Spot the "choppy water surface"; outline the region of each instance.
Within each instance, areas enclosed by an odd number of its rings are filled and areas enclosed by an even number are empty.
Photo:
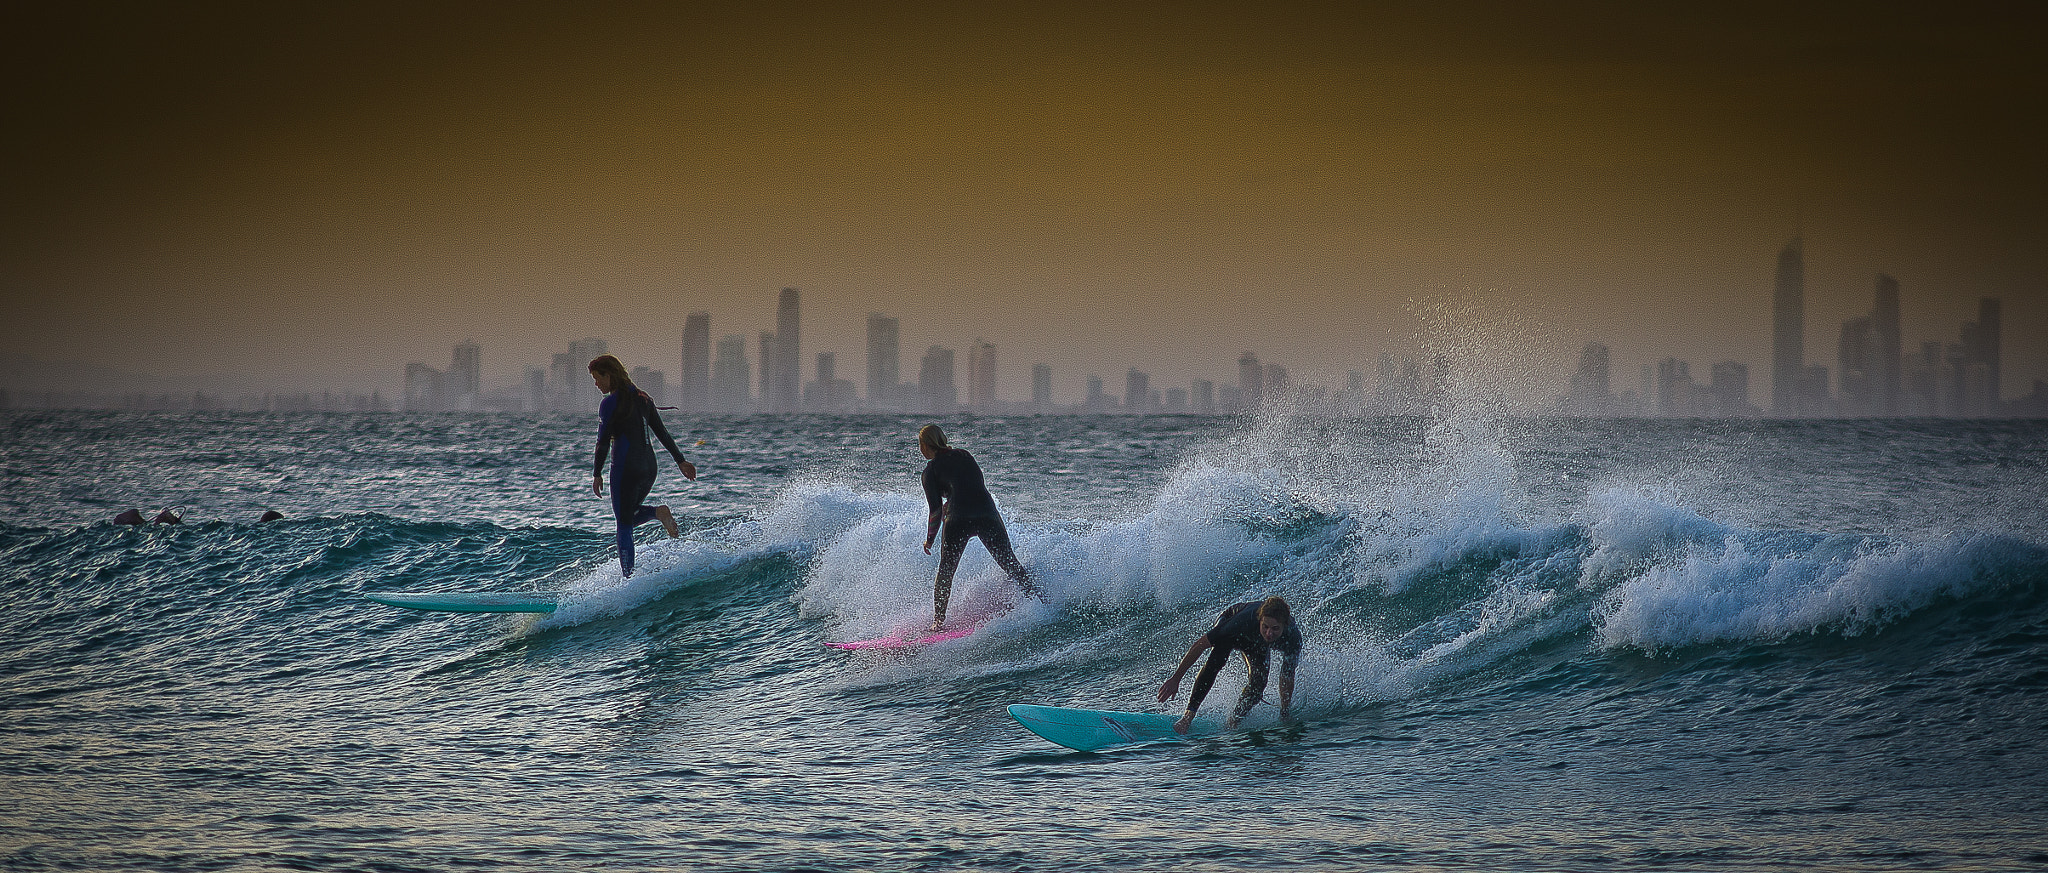
[[[679,541],[643,530],[639,575],[622,580],[610,552],[608,505],[587,492],[593,426],[583,417],[59,413],[0,412],[6,490],[0,497],[0,867],[27,870],[1075,869],[2040,869],[2048,867],[2048,437],[2042,422],[1723,422],[1129,417],[947,418],[948,431],[982,460],[1017,545],[1049,592],[971,637],[895,660],[830,651],[822,642],[883,633],[930,610],[914,419],[884,416],[705,418],[674,427],[704,475],[686,484],[669,468],[654,492],[684,519]],[[1173,662],[1223,605],[1272,593],[1292,599],[1308,636],[1294,725],[1261,706],[1240,732],[1093,754],[1070,753],[1024,732],[1002,712],[1013,701],[1145,710]],[[549,617],[421,614],[361,600],[367,589],[560,591],[565,607]],[[1002,576],[977,546],[962,567],[955,602],[1006,597]],[[178,527],[113,527],[115,512],[171,506],[187,515]],[[1209,696],[1211,713],[1234,700],[1241,669]]]

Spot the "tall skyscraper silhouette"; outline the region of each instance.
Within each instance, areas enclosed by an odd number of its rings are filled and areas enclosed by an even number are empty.
[[[1879,274],[1876,280],[1872,317],[1876,338],[1871,371],[1874,414],[1887,416],[1898,415],[1901,410],[1902,382],[1902,351],[1900,297],[1899,282],[1889,275]]]
[[[983,339],[977,337],[970,346],[968,357],[968,401],[970,409],[985,412],[994,410],[996,401],[996,379],[995,374],[996,348]]]
[[[1880,413],[1876,387],[1877,351],[1880,344],[1872,316],[1859,316],[1843,322],[1838,343],[1836,379],[1839,399],[1839,412],[1845,416],[1866,417]]]
[[[776,336],[773,332],[763,331],[759,333],[757,354],[760,371],[758,375],[759,397],[755,409],[765,411],[774,411],[772,396],[774,391],[775,379],[774,373],[780,357],[775,350]]]
[[[1051,405],[1051,366],[1046,363],[1035,363],[1032,368],[1032,404],[1034,411],[1043,412],[1048,410]]]
[[[2001,303],[1997,298],[1980,298],[1978,320],[1963,325],[1957,370],[1962,413],[1971,417],[1982,417],[2000,414],[2002,402],[2000,383],[2001,337]]]
[[[1772,411],[1774,415],[1787,416],[1800,414],[1800,387],[1804,370],[1804,286],[1803,241],[1796,237],[1779,253],[1773,295],[1773,394]]]
[[[1598,416],[1611,414],[1614,408],[1614,396],[1611,388],[1610,347],[1600,343],[1588,343],[1583,347],[1579,366],[1572,378],[1562,411],[1569,415]]]
[[[900,379],[899,321],[895,318],[872,312],[868,315],[866,329],[867,399],[870,407],[893,408],[899,404],[898,387]]]
[[[710,408],[720,413],[741,414],[749,411],[751,367],[746,356],[744,335],[728,335],[721,338],[717,345],[717,355],[712,367],[713,397]]]
[[[695,311],[687,316],[682,341],[682,355],[679,385],[680,390],[679,405],[682,410],[694,412],[710,411],[714,406],[711,395],[710,364],[711,357],[710,314],[705,311]]]
[[[941,414],[948,414],[956,410],[958,398],[955,376],[954,351],[934,345],[929,347],[922,361],[919,374],[918,391],[922,411]]]
[[[472,341],[466,340],[454,347],[450,369],[448,373],[447,387],[453,396],[450,401],[459,409],[473,404],[481,389],[480,374],[480,347]]]
[[[781,289],[778,300],[775,337],[775,370],[773,378],[774,391],[770,408],[778,412],[795,412],[800,405],[801,393],[800,293],[797,288],[788,287]]]

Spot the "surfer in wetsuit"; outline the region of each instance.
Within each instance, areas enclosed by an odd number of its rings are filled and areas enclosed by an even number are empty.
[[[652,399],[633,384],[623,364],[609,353],[592,360],[587,366],[596,387],[606,395],[599,408],[601,423],[595,454],[593,492],[603,496],[606,459],[611,455],[612,505],[617,527],[617,543],[622,575],[631,577],[634,563],[633,527],[657,519],[671,538],[679,536],[679,529],[667,504],[650,507],[643,505],[656,478],[656,460],[645,431],[651,428],[687,479],[695,480],[696,468],[686,460],[662,422]]]
[[[1157,694],[1162,704],[1177,695],[1181,678],[1205,649],[1215,649],[1198,675],[1183,716],[1173,727],[1180,733],[1187,733],[1198,708],[1233,650],[1242,652],[1249,674],[1236,706],[1226,721],[1226,728],[1233,728],[1261,700],[1268,681],[1270,653],[1276,648],[1282,653],[1279,686],[1281,719],[1289,719],[1296,668],[1302,643],[1302,635],[1292,619],[1289,605],[1283,598],[1274,595],[1263,600],[1235,604],[1223,611],[1215,627],[1196,640]]]
[[[928,555],[943,523],[944,534],[934,590],[934,617],[930,629],[937,632],[945,620],[953,577],[969,539],[978,537],[1000,567],[1029,597],[1043,596],[1013,552],[1007,532],[992,495],[987,490],[981,468],[966,450],[950,447],[940,426],[930,423],[918,432],[918,446],[928,462],[920,478],[930,509],[924,551]]]

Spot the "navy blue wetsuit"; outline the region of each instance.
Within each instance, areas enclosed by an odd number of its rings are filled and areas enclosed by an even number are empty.
[[[1258,611],[1261,601],[1234,604],[1222,613],[1217,624],[1205,635],[1213,650],[1196,679],[1186,710],[1191,713],[1199,707],[1233,650],[1242,652],[1248,669],[1248,678],[1233,713],[1240,720],[1260,701],[1268,681],[1270,653],[1274,648],[1281,651],[1283,682],[1292,682],[1303,642],[1298,627],[1291,624],[1278,643],[1268,644],[1260,633]]]
[[[940,558],[934,591],[934,622],[944,622],[952,580],[969,538],[979,537],[999,566],[1030,596],[1039,597],[1039,591],[1015,555],[998,509],[985,484],[982,472],[972,456],[963,449],[947,448],[937,452],[924,469],[921,479],[931,513],[943,515],[944,523]]]
[[[680,466],[685,458],[660,419],[651,399],[633,388],[626,402],[620,401],[620,391],[606,395],[600,405],[601,426],[595,453],[595,474],[603,474],[608,453],[611,457],[611,497],[617,528],[618,553],[623,574],[630,577],[634,562],[633,528],[658,517],[654,509],[643,505],[656,478],[656,459],[645,432],[650,427]]]

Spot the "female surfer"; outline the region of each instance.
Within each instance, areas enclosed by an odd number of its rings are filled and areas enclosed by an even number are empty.
[[[966,450],[950,447],[940,426],[929,423],[918,432],[919,450],[928,461],[921,477],[930,510],[924,550],[928,555],[943,523],[944,535],[934,590],[934,615],[931,631],[938,632],[945,619],[952,580],[969,538],[978,537],[997,563],[1028,596],[1042,597],[1038,589],[1015,555],[993,497],[986,488],[982,471]]]
[[[667,504],[651,507],[643,505],[656,478],[656,459],[645,432],[651,428],[687,479],[694,480],[697,470],[683,455],[659,417],[654,401],[633,384],[623,364],[609,353],[593,359],[587,366],[597,388],[606,395],[599,408],[601,423],[595,454],[593,492],[603,496],[606,455],[611,454],[612,505],[617,528],[617,543],[622,575],[631,577],[634,563],[633,527],[657,519],[671,538],[679,536],[679,529]]]

